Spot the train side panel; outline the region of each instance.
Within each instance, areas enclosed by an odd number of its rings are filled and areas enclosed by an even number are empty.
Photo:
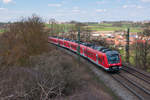
[[[70,49],[74,51],[75,52],[77,52],[77,43],[71,42],[70,43]]]
[[[82,45],[80,45],[80,55],[83,55],[84,51],[83,52],[84,49]]]
[[[85,57],[87,57],[86,53],[86,49],[87,47],[81,44],[80,47],[80,54]]]
[[[69,41],[64,40],[64,47],[69,48],[70,48],[70,46]]]
[[[81,55],[87,58],[96,64],[100,66],[106,70],[106,71],[110,71],[119,70],[122,66],[121,60],[121,56],[119,54],[120,61],[117,63],[109,64],[107,58],[106,53],[101,52],[91,48],[84,45],[80,44],[80,55]],[[78,43],[73,42],[66,40],[60,39],[53,37],[49,37],[48,40],[48,42],[50,42],[60,46],[65,47],[75,52],[79,51],[78,50]]]
[[[58,44],[58,39],[56,38],[51,37],[50,36],[49,41],[55,44]]]
[[[61,45],[63,48],[64,44],[64,41],[62,39],[58,39],[58,43],[60,47]]]
[[[87,48],[87,50],[88,58],[96,63],[97,59],[96,58],[97,53],[96,55],[95,49],[94,51],[92,48]]]
[[[98,52],[97,53],[98,65],[105,69],[106,70],[110,69],[107,67],[109,67],[107,61],[106,55],[104,53]]]

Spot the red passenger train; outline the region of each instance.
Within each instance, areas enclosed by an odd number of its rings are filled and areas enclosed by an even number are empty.
[[[97,46],[90,44],[82,42],[80,42],[80,55],[88,59],[97,65],[101,67],[107,71],[118,71],[122,68],[121,57],[117,51],[114,51],[106,48],[102,46]],[[67,48],[72,51],[77,52],[78,48],[78,42],[74,40],[71,40],[63,38],[53,37],[49,37],[48,40],[48,42]]]

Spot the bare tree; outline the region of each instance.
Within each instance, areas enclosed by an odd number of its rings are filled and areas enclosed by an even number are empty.
[[[149,40],[150,34],[150,30],[147,26],[144,30],[143,28],[143,32],[138,33],[139,37],[137,41],[136,40],[136,45],[134,46],[135,54],[136,52],[135,57],[135,61],[136,65],[137,65],[146,70],[148,69],[148,66],[149,62],[148,57],[150,53],[150,47]]]
[[[10,65],[11,64],[23,64],[28,63],[29,57],[30,56],[37,55],[43,53],[43,51],[48,51],[48,47],[47,42],[48,32],[45,31],[44,26],[45,28],[44,23],[41,18],[34,15],[33,16],[28,18],[24,18],[20,21],[12,24],[9,26],[9,30],[3,34],[0,38],[1,38],[0,44],[2,47],[0,51],[0,55],[1,54],[3,58],[3,62],[6,64]]]

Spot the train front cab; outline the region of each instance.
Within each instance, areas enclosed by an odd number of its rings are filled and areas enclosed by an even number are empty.
[[[118,55],[118,60],[115,61],[114,59],[114,62],[110,62],[109,60],[110,60],[108,56],[107,55],[107,60],[109,68],[108,71],[112,72],[116,72],[120,70],[122,67],[121,57],[122,56]],[[114,58],[115,58],[115,57],[114,56]]]
[[[97,62],[100,67],[101,67],[105,70],[109,72],[118,72],[122,67],[121,62],[121,58],[118,63],[109,64],[111,63],[108,61],[108,58],[105,53],[98,52],[97,55],[98,53],[97,57],[98,61],[97,59],[98,62]]]
[[[122,65],[116,64],[114,65],[110,65],[109,70],[108,71],[112,72],[116,72],[120,70],[122,67]]]

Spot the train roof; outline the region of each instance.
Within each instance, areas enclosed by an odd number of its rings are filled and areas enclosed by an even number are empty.
[[[64,40],[68,41],[72,41],[70,39],[66,38],[64,38]]]
[[[95,45],[90,43],[84,43],[83,45],[93,48]]]
[[[112,51],[112,50],[102,46],[95,46],[93,49],[100,51],[104,53],[109,52],[107,51]]]
[[[71,42],[79,43],[78,42],[77,40],[71,40]]]
[[[106,55],[118,54],[119,54],[118,51],[115,51],[114,50],[106,52]]]
[[[98,51],[100,51],[107,54],[107,55],[112,54],[120,54],[116,51],[114,51],[105,47],[101,46],[97,46],[91,43],[88,43],[80,41],[79,43],[83,45],[94,49]],[[52,37],[57,38],[69,41],[77,43],[79,42],[77,40],[73,40],[66,38],[54,36]]]

